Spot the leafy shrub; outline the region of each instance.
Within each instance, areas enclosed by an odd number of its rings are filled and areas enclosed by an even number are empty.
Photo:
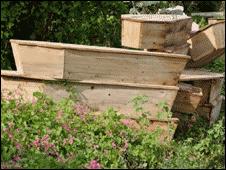
[[[164,143],[160,144],[157,139],[157,133],[151,133],[141,129],[138,131],[128,128],[121,120],[124,116],[118,114],[112,109],[110,109],[100,115],[91,114],[88,107],[84,104],[80,102],[75,102],[70,99],[64,99],[56,103],[42,93],[35,92],[33,102],[24,102],[21,98],[15,99],[10,98],[1,100],[1,167],[6,168],[95,168],[171,168],[189,168],[220,168],[224,167],[224,155],[223,151],[224,147],[224,124],[222,119],[207,131],[206,128],[199,130],[203,127],[196,128],[197,132],[191,138],[176,140],[171,143]],[[199,133],[204,135],[197,135]]]

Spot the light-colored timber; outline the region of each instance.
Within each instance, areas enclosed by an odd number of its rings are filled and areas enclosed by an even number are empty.
[[[219,95],[214,102],[211,103],[213,104],[207,104],[201,105],[196,109],[196,113],[197,113],[202,116],[208,120],[210,124],[214,123],[218,118],[221,110],[222,101],[223,97]]]
[[[188,43],[186,44],[178,46],[168,47],[167,47],[161,50],[156,50],[146,49],[144,50],[152,52],[154,51],[159,52],[157,51],[162,52],[173,53],[177,54],[181,54],[186,55],[188,54],[190,45]]]
[[[179,46],[182,44],[186,44],[188,38],[191,31],[192,20],[191,17],[179,15],[154,14],[148,14],[150,15],[145,14],[135,15],[127,14],[125,15],[121,15],[121,26],[122,24],[121,38],[122,46],[134,48],[145,49],[149,49],[153,50],[154,49],[163,51],[167,47]]]
[[[180,77],[180,82],[188,83],[196,87],[198,87],[202,89],[202,93],[203,95],[197,108],[196,111],[200,116],[206,117],[209,122],[212,123],[216,121],[219,115],[220,111],[225,106],[221,106],[222,104],[223,97],[220,96],[222,87],[224,82],[224,73],[215,73],[202,69],[190,69],[188,70],[184,70]]]
[[[188,68],[197,67],[201,67],[209,63],[218,57],[220,57],[225,51],[225,21],[221,21],[223,22],[218,22],[214,24],[209,25],[206,27],[200,30],[191,36],[188,42],[190,44],[189,55],[191,56],[192,60],[188,63],[186,67]]]
[[[179,85],[179,89],[180,88],[178,92],[172,108],[173,113],[174,112],[189,113],[194,113],[200,102],[203,95],[202,93],[202,89],[197,87],[195,87],[189,84],[184,83],[180,83]]]
[[[143,51],[114,48],[80,45],[57,43],[34,41],[14,40],[10,40],[13,48],[13,51],[16,62],[17,70],[25,77],[48,80],[65,79],[75,81],[93,81],[114,82],[139,83],[161,85],[168,85],[173,86],[177,84],[181,72],[190,58],[190,56],[179,54],[173,54],[158,52],[149,52]]]
[[[220,22],[225,21],[225,19],[221,19],[213,18],[208,18],[208,23],[209,25],[214,24]]]
[[[175,86],[151,85],[147,85],[135,83],[119,84],[109,84],[101,82],[88,82],[84,83],[74,82],[68,82],[68,86],[61,85],[58,81],[47,81],[31,79],[26,78],[18,77],[18,75],[13,76],[5,75],[1,74],[1,89],[3,97],[7,97],[9,91],[15,91],[19,90],[22,94],[19,96],[24,96],[24,100],[32,101],[33,97],[33,92],[38,91],[46,94],[51,97],[56,101],[65,98],[69,97],[70,93],[67,91],[68,87],[69,87],[75,90],[77,95],[78,99],[83,102],[90,106],[94,110],[105,111],[107,108],[112,107],[119,112],[132,117],[136,118],[140,116],[142,112],[136,112],[132,101],[135,97],[140,96],[147,96],[148,100],[143,106],[144,111],[150,112],[150,117],[157,117],[158,113],[162,111],[160,107],[157,106],[159,103],[165,101],[170,110],[172,106],[179,88]]]

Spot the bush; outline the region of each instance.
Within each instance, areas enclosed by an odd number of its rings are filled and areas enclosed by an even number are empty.
[[[128,5],[119,1],[90,1],[86,2],[80,1],[28,1],[24,2],[16,1],[1,1],[1,67],[5,69],[15,69],[15,65],[10,47],[9,38],[20,39],[47,41],[82,44],[121,47],[120,38],[121,29],[120,24],[120,16],[124,13],[128,13],[129,9]]]
[[[220,168],[224,167],[224,122],[220,121],[207,131],[205,127],[197,127],[195,135],[191,138],[183,139],[184,138],[177,139],[171,143],[164,143],[160,144],[157,139],[157,133],[151,133],[143,130],[137,131],[128,128],[121,120],[123,116],[118,115],[112,108],[98,116],[91,114],[87,106],[78,102],[74,102],[70,99],[64,99],[57,103],[53,102],[50,98],[40,93],[34,93],[34,98],[32,102],[24,102],[20,99],[11,99],[10,96],[6,99],[2,99],[1,104],[2,117],[1,126],[1,168],[8,168],[95,168],[171,168],[180,168],[184,167],[189,168]]]

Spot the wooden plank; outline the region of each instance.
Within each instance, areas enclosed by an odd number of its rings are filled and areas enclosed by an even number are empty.
[[[223,97],[222,96],[218,96],[215,100],[216,101],[212,101],[213,106],[210,116],[210,124],[213,124],[218,119],[221,109],[222,101]]]
[[[208,18],[208,25],[214,24],[220,22],[225,21],[225,19],[221,19],[213,18]]]
[[[79,81],[86,80],[104,81],[106,82],[111,81],[137,83],[144,83],[170,85],[176,85],[179,79],[180,71],[178,70],[182,71],[186,63],[185,61],[183,65],[181,59],[172,58],[168,61],[166,58],[145,56],[142,55],[138,56],[132,56],[124,54],[119,58],[112,54],[105,55],[104,53],[75,51],[70,50],[66,50],[65,55],[66,55],[65,62],[65,74],[64,79],[75,80]]]
[[[200,102],[203,95],[202,93],[202,89],[200,88],[195,87],[189,84],[181,83],[179,85],[180,88],[178,92],[172,108],[173,113],[174,112],[189,113],[194,113]]]
[[[158,117],[158,113],[162,111],[160,107],[157,106],[159,103],[165,101],[171,110],[172,105],[177,93],[177,89],[167,89],[151,88],[150,85],[147,87],[129,87],[117,85],[110,85],[82,83],[71,83],[70,88],[76,89],[77,95],[80,100],[81,101],[89,105],[92,109],[96,110],[103,111],[110,107],[114,107],[117,111],[126,115],[133,118],[138,118],[141,114],[141,112],[136,112],[133,107],[133,103],[131,101],[134,97],[141,96],[147,96],[148,100],[143,106],[144,111],[150,112],[149,117]],[[68,92],[66,87],[58,84],[55,80],[50,83],[47,83],[40,80],[28,79],[16,77],[2,76],[1,74],[1,89],[3,97],[6,97],[7,95],[6,91],[12,90],[14,91],[20,87],[22,89],[21,92],[22,94],[19,96],[24,96],[26,101],[27,100],[31,101],[33,97],[33,92],[38,91],[45,93],[51,97],[55,100],[59,100],[65,97],[68,97],[70,93]],[[166,115],[163,115],[163,119]]]
[[[186,43],[187,44],[185,44],[178,46],[167,47],[161,50],[146,49],[144,49],[144,50],[152,52],[154,51],[172,53],[178,54],[182,54],[187,55],[189,50],[189,47],[190,45]]]
[[[210,17],[214,17],[225,16],[225,12],[198,12],[194,13],[191,13],[191,16],[197,16]]]
[[[89,46],[83,46],[67,44],[53,43],[30,41],[11,40],[11,42],[19,44],[18,50],[20,53],[20,58],[22,61],[24,71],[23,76],[32,78],[49,80],[58,79],[68,79],[72,81],[92,81],[117,82],[140,83],[146,83],[162,85],[176,85],[178,81],[181,72],[184,68],[187,62],[190,57],[185,55],[154,52],[149,52],[134,50],[125,50],[112,48],[100,47],[97,48]]]
[[[183,70],[181,75],[180,76],[180,81],[188,81],[201,80],[205,80],[220,79],[224,78],[224,73],[217,73],[211,72],[207,70],[203,69],[186,69],[184,70]]]
[[[201,67],[209,63],[215,59],[223,54],[225,49],[225,38],[224,40],[225,34],[225,22],[218,22],[218,23],[207,26],[206,28],[201,30],[192,35],[191,38],[187,41],[190,45],[191,43],[189,53],[191,56],[192,60],[187,64],[187,68],[197,67]]]
[[[157,14],[143,15],[132,15],[122,15],[121,18],[123,27],[122,28],[122,46],[130,47],[133,48],[163,50],[167,47],[178,46],[182,44],[186,44],[186,42],[189,37],[191,30],[192,19],[190,17],[178,15],[161,15]],[[126,23],[131,23],[139,25],[139,29],[137,29],[131,24],[123,24]],[[131,42],[131,40],[135,41],[137,42]]]
[[[211,86],[209,99],[209,103],[213,103],[218,97],[220,95],[224,80],[225,79],[214,79],[216,80],[212,80]]]

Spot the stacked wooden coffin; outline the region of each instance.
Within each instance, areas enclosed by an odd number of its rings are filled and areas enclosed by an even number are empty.
[[[177,127],[174,125],[177,119],[156,119],[158,113],[162,111],[158,104],[164,100],[170,109],[177,94],[178,89],[177,84],[179,77],[190,57],[184,55],[142,51],[111,48],[66,44],[15,40],[11,40],[11,43],[17,67],[17,71],[1,71],[1,88],[3,97],[8,95],[7,91],[15,91],[20,88],[23,96],[28,100],[32,100],[32,92],[39,91],[43,92],[57,100],[70,95],[66,88],[57,83],[62,80],[66,80],[70,82],[70,86],[75,87],[79,100],[89,105],[95,111],[105,111],[108,107],[113,107],[120,113],[126,114],[130,118],[138,118],[141,113],[136,112],[131,101],[134,97],[143,95],[148,97],[148,101],[144,104],[143,108],[150,113],[150,121],[154,121],[158,124],[150,124],[150,129],[154,129],[161,125],[162,122],[166,124],[171,123],[174,129]]]

